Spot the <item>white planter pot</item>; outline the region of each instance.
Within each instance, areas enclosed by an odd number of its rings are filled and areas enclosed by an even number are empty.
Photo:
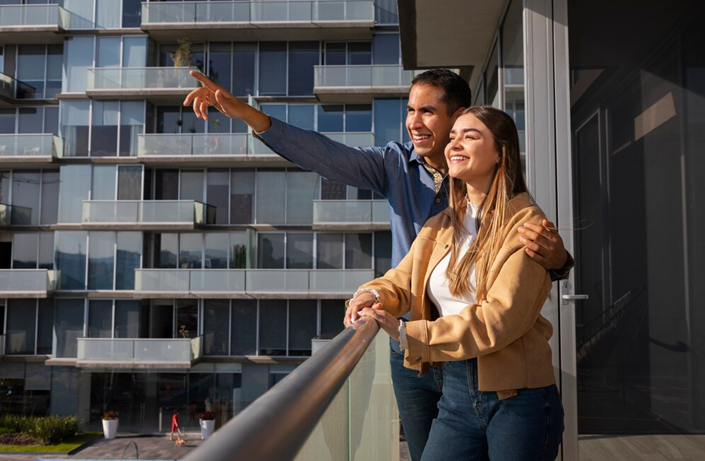
[[[113,420],[102,420],[103,431],[104,433],[105,439],[114,439],[116,436],[118,425],[119,419],[115,419]]]
[[[202,440],[204,440],[210,437],[213,433],[215,429],[215,420],[199,420]]]

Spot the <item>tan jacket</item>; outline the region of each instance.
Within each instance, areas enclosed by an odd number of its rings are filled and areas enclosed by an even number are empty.
[[[459,315],[452,315],[438,318],[438,312],[426,293],[426,288],[431,272],[450,250],[453,234],[451,225],[450,208],[427,221],[412,245],[410,251],[397,267],[379,278],[359,288],[374,288],[379,294],[385,310],[398,317],[410,311],[410,321],[406,323],[408,346],[405,356],[405,367],[427,372],[428,363],[478,358],[478,388],[483,391],[510,391],[500,393],[500,398],[510,396],[515,389],[544,387],[555,383],[551,351],[548,341],[552,335],[552,325],[539,314],[551,288],[550,277],[545,269],[526,254],[516,229],[527,221],[540,223],[544,216],[540,209],[531,203],[528,194],[522,193],[511,200],[507,211],[512,216],[499,237],[505,242],[491,267],[487,283],[487,300],[479,304],[468,305]]]

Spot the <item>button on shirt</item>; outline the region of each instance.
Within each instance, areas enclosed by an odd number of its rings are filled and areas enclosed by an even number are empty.
[[[423,159],[415,153],[412,143],[391,142],[384,147],[350,147],[332,140],[316,132],[301,129],[272,118],[270,129],[256,135],[276,153],[305,169],[312,170],[329,180],[373,191],[387,199],[390,209],[392,241],[392,266],[395,267],[408,252],[413,241],[423,225],[429,218],[439,213],[448,206],[448,176],[442,177],[437,190],[433,174],[425,168]]]

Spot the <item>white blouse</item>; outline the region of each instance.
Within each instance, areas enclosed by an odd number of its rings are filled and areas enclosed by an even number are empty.
[[[429,297],[438,310],[440,316],[455,315],[459,314],[465,307],[476,302],[473,294],[476,282],[475,277],[475,271],[474,266],[470,272],[470,285],[473,290],[465,292],[461,297],[457,298],[451,294],[446,273],[450,259],[450,251],[434,268],[428,281],[427,290]],[[468,201],[468,211],[463,219],[464,234],[461,240],[461,248],[460,255],[464,254],[470,247],[477,235],[476,219],[479,208]]]

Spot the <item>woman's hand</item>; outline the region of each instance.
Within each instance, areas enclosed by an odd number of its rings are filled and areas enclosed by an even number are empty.
[[[359,317],[359,313],[362,309],[371,307],[375,304],[376,297],[374,294],[367,292],[361,292],[349,302],[344,319],[344,325],[347,327],[351,326]]]
[[[361,317],[370,317],[376,320],[380,327],[394,340],[399,341],[400,337],[399,332],[399,320],[393,316],[393,315],[382,309],[382,303],[378,303],[370,308],[364,308],[359,313]]]

